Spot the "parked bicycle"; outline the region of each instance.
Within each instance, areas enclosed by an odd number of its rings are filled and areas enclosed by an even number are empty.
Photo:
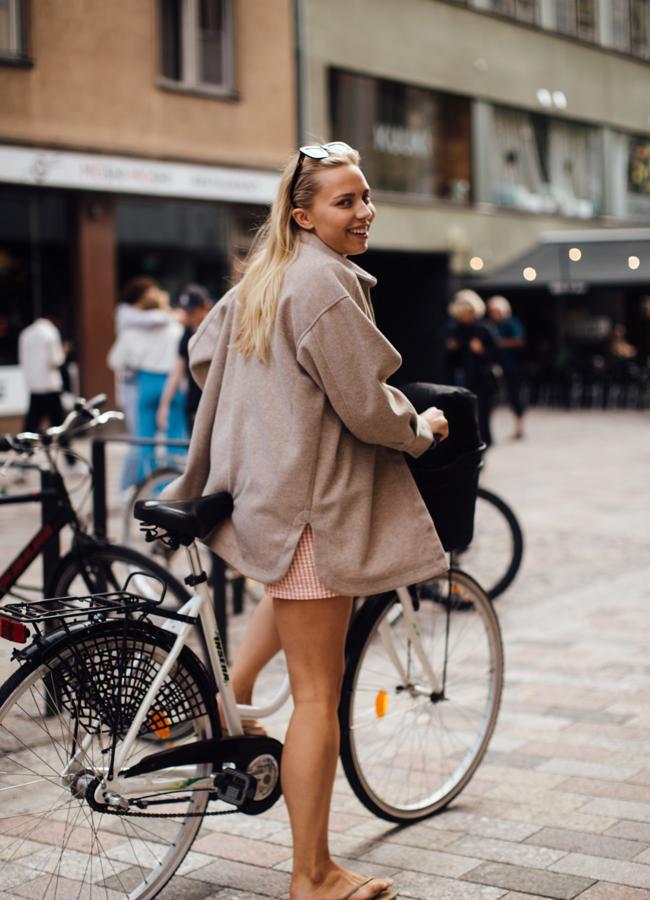
[[[221,493],[186,502],[140,502],[135,513],[147,531],[174,547],[183,546],[195,595],[177,612],[133,590],[133,580],[120,591],[44,601],[11,603],[0,611],[0,636],[27,646],[13,652],[18,668],[0,690],[0,835],[3,839],[0,880],[5,888],[38,871],[48,872],[50,896],[61,890],[101,895],[109,889],[131,899],[155,897],[178,869],[206,816],[235,812],[254,815],[268,809],[280,796],[281,743],[273,738],[243,734],[242,718],[264,719],[289,699],[288,679],[265,706],[236,705],[206,577],[195,541],[205,537],[232,508],[231,496]],[[499,626],[492,605],[478,584],[464,573],[453,569],[448,576],[367,599],[357,610],[349,629],[341,707],[341,759],[351,786],[366,808],[392,822],[414,822],[444,809],[467,785],[484,755],[495,726],[502,691],[503,655]],[[187,643],[195,630],[201,630],[210,652],[204,667]],[[228,733],[221,732],[217,693]]]
[[[453,563],[470,573],[482,586],[489,598],[493,600],[499,596],[511,585],[518,573],[523,559],[524,543],[522,528],[512,508],[499,495],[479,486],[477,494],[474,523],[474,534],[471,542],[466,548],[456,551],[453,555]]]
[[[6,596],[22,599],[35,594],[47,597],[93,593],[120,589],[129,575],[134,572],[149,574],[166,583],[169,601],[181,606],[189,597],[188,590],[156,561],[126,546],[113,545],[98,539],[88,532],[76,510],[60,471],[57,452],[61,438],[81,435],[122,417],[122,413],[100,410],[107,397],[100,395],[88,401],[80,399],[61,425],[49,429],[41,434],[28,432],[0,437],[0,453],[8,454],[7,463],[13,458],[37,463],[40,470],[46,474],[45,487],[40,490],[0,496],[0,507],[38,502],[43,505],[44,514],[39,528],[0,575],[0,600]],[[38,558],[42,556],[65,529],[71,530],[71,545],[69,551],[61,558],[43,583],[27,586],[19,580]],[[138,590],[145,592],[153,590],[151,579],[142,578],[142,583],[137,583]],[[84,461],[91,475],[90,465]]]

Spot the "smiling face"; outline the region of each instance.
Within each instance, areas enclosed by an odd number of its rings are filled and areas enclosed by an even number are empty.
[[[368,247],[368,233],[375,214],[375,209],[370,199],[370,189],[360,167],[346,164],[323,168],[317,175],[319,188],[309,209],[295,208],[291,214],[300,227],[315,234],[329,247],[339,253],[346,256],[364,253]]]

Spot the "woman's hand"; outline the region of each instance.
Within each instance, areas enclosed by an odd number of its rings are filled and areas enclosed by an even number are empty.
[[[441,410],[435,407],[430,407],[422,412],[421,415],[429,425],[434,435],[439,434],[441,440],[447,439],[449,432],[448,422]]]

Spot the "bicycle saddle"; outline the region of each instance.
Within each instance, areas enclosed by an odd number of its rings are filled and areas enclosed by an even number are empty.
[[[159,527],[169,533],[181,543],[188,544],[195,539],[202,539],[233,511],[233,500],[230,494],[224,491],[185,501],[172,501],[142,500],[136,502],[134,509],[134,517],[145,524]]]

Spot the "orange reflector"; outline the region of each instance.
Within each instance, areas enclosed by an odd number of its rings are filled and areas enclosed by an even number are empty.
[[[171,735],[171,729],[170,731],[171,722],[168,716],[164,712],[153,710],[150,717],[151,727],[153,731],[159,739],[169,739]]]
[[[375,711],[377,718],[381,718],[386,715],[388,708],[388,693],[384,690],[380,690],[377,694],[375,700]]]
[[[16,643],[25,643],[29,636],[29,629],[23,624],[13,622],[0,617],[0,637]]]

